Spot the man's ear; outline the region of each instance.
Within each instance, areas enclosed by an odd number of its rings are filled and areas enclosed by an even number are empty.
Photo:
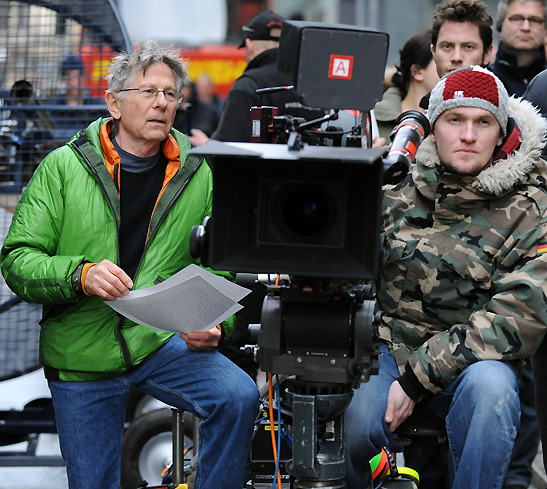
[[[496,145],[497,146],[501,146],[504,141],[504,138],[502,134],[500,134],[500,136]]]
[[[436,140],[433,127],[431,127],[429,136],[431,141],[435,144],[436,144]]]
[[[256,56],[255,50],[256,51],[254,42],[251,39],[247,38],[245,40],[245,49],[246,59],[248,63],[253,60]]]
[[[483,57],[483,66],[486,66],[490,64],[492,60],[493,46],[494,45],[490,45],[490,46],[484,54]]]
[[[117,120],[121,118],[121,113],[117,96],[113,93],[108,91],[105,94],[105,101],[109,112],[113,118]]]

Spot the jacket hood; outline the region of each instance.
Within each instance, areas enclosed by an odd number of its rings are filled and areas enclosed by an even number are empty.
[[[514,119],[521,133],[519,148],[504,159],[498,160],[478,174],[472,184],[475,189],[484,193],[498,196],[520,183],[533,183],[537,185],[539,180],[547,181],[547,162],[541,159],[541,154],[546,142],[547,122],[532,104],[520,98],[510,97],[508,105],[508,115]],[[416,157],[424,166],[431,168],[441,165],[436,146],[428,136],[419,147]]]

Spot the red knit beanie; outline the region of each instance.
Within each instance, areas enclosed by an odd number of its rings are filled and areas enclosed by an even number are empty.
[[[508,117],[508,93],[499,79],[490,71],[479,66],[471,66],[448,73],[440,80],[432,90],[427,113],[432,127],[439,116],[445,111],[449,109],[462,106],[483,108],[492,113],[498,121],[505,136]]]

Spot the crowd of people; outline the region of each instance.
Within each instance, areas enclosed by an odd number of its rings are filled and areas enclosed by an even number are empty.
[[[373,488],[370,460],[389,443],[390,435],[418,409],[444,419],[449,448],[444,465],[434,441],[408,447],[404,459],[422,475],[421,488],[528,489],[540,438],[547,447],[547,261],[547,121],[546,0],[499,0],[495,21],[482,0],[442,0],[434,9],[431,28],[415,34],[402,47],[395,68],[387,72],[384,94],[371,112],[378,126],[376,147],[388,142],[399,115],[408,110],[423,111],[429,120],[432,133],[422,142],[409,173],[400,183],[383,187],[382,230],[385,240],[385,260],[372,286],[381,316],[379,327],[379,373],[356,389],[345,413],[345,479],[348,489]],[[258,408],[257,365],[240,356],[239,346],[246,342],[247,324],[260,318],[245,316],[231,317],[208,331],[176,334],[154,330],[119,315],[105,303],[165,280],[189,264],[201,262],[190,254],[190,231],[212,211],[212,173],[204,158],[187,152],[209,140],[250,142],[249,108],[258,103],[255,89],[292,85],[290,80],[276,69],[283,18],[267,10],[248,20],[240,46],[249,64],[224,101],[215,96],[211,79],[205,74],[191,83],[185,63],[153,40],[112,60],[105,100],[110,117],[100,117],[43,160],[21,198],[0,253],[0,269],[9,287],[25,301],[43,304],[39,354],[51,392],[61,448],[71,489],[119,489],[124,412],[130,389],[137,388],[176,408],[191,412],[201,420],[195,489],[241,489]],[[265,95],[259,103],[279,107],[279,112],[313,120],[324,111],[303,106],[293,88]],[[73,104],[81,68],[77,58],[67,58],[61,69],[66,86],[57,103]],[[264,287],[252,291],[255,306],[263,300]],[[227,280],[236,280],[234,271],[214,271]],[[499,33],[499,45],[493,45],[493,25]],[[250,307],[251,315],[260,315],[260,307]]]

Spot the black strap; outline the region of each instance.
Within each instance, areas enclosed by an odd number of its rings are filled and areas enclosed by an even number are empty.
[[[91,144],[85,132],[81,131],[78,137],[71,143],[78,147],[82,153],[91,163],[94,168],[99,164],[104,165],[104,161],[97,153],[94,148]]]

